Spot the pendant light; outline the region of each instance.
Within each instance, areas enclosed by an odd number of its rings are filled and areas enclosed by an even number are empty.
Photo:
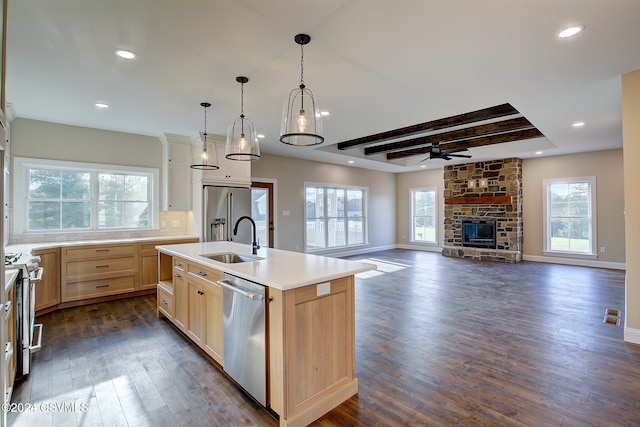
[[[206,109],[212,105],[207,102],[203,102],[200,104],[204,109],[204,133],[201,135],[194,141],[191,168],[203,170],[215,170],[219,169],[216,149],[214,143],[207,141],[206,114]]]
[[[295,42],[301,46],[301,74],[299,87],[292,90],[284,103],[281,125],[280,141],[287,144],[297,146],[310,146],[320,144],[324,142],[324,138],[322,135],[322,121],[320,113],[312,93],[304,84],[304,45],[308,44],[310,40],[310,36],[305,34],[299,34],[294,37]]]
[[[241,114],[228,129],[225,153],[225,157],[230,160],[251,161],[260,159],[260,155],[259,146],[254,126],[251,120],[247,119],[244,114],[244,93],[243,88],[245,83],[249,81],[248,77],[241,76],[237,76],[236,81],[241,84]]]

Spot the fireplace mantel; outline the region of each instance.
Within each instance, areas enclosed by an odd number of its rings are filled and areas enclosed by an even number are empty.
[[[445,199],[445,205],[477,204],[487,204],[496,205],[509,204],[513,204],[515,197],[513,196],[466,196],[464,197],[454,197]]]

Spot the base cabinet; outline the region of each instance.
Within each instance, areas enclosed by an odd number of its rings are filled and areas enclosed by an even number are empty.
[[[355,376],[355,333],[354,276],[347,276],[335,280],[284,291],[267,287],[267,360],[268,396],[267,405],[280,416],[280,426],[296,427],[308,425],[358,392],[358,382]],[[222,278],[222,272],[200,264],[186,261],[160,252],[159,257],[160,283],[158,287],[158,316],[163,315],[171,321],[218,363],[224,367],[224,336],[223,289],[216,282]],[[167,287],[172,287],[175,310],[174,317],[166,307],[169,299],[160,300]]]
[[[37,313],[49,308],[54,307],[60,303],[61,294],[60,281],[60,248],[53,248],[49,249],[32,250],[32,255],[40,257],[39,265],[45,270],[41,281],[36,283],[36,288],[35,309]]]
[[[222,287],[215,282],[222,279],[222,272],[192,263],[177,257],[171,257],[161,253],[159,257],[159,267],[160,281],[158,285],[158,314],[163,315],[171,321],[214,360],[223,367],[224,342],[223,327],[223,294]],[[160,295],[169,296],[173,299],[174,314],[169,313]],[[169,277],[169,269],[165,266],[170,263],[173,277]]]
[[[288,291],[269,290],[270,305],[268,313],[270,355],[269,360],[270,379],[269,388],[271,408],[281,416],[281,426],[305,426],[357,393],[358,385],[355,375],[355,338],[354,279],[352,275],[328,282],[299,288]]]

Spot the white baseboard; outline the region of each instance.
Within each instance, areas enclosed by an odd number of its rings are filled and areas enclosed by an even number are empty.
[[[621,270],[626,270],[626,263],[607,262],[594,260],[570,258],[554,257],[541,256],[527,255],[523,255],[523,260],[536,262],[557,264],[581,266],[601,268]]]
[[[399,249],[414,250],[426,251],[431,252],[436,252],[441,253],[443,248],[441,246],[421,245],[402,244],[398,244],[394,246]]]
[[[626,321],[625,319],[624,337],[624,341],[636,344],[640,344],[640,330],[638,329],[632,328],[628,328],[626,325]]]
[[[314,252],[314,254],[325,256],[336,257],[342,257],[358,255],[386,250],[395,249],[397,245],[387,245],[383,246],[369,246],[363,247],[344,250],[321,252]]]

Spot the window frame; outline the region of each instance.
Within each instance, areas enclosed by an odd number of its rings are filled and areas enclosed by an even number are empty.
[[[437,246],[439,243],[439,230],[438,223],[439,225],[438,208],[438,194],[437,187],[421,187],[419,188],[410,188],[410,218],[409,222],[410,226],[410,243],[431,246]],[[426,192],[430,191],[434,193],[434,216],[433,214],[435,233],[434,241],[416,240],[414,235],[415,227],[415,194],[419,192]]]
[[[146,231],[159,229],[159,168],[153,168],[66,161],[18,157],[14,157],[13,161],[14,165],[13,218],[13,235],[92,233],[105,233],[123,231]],[[90,195],[89,199],[90,205],[90,228],[71,229],[28,230],[29,172],[33,169],[41,169],[63,171],[90,172]],[[100,202],[99,193],[99,174],[138,175],[147,177],[148,183],[149,223],[148,227],[99,227],[98,206]]]
[[[543,179],[543,254],[549,256],[556,256],[570,258],[597,259],[597,221],[596,176],[588,176],[586,177]],[[589,213],[587,217],[590,221],[590,252],[564,251],[551,249],[551,228],[550,223],[552,219],[556,217],[550,215],[551,204],[550,199],[551,195],[550,186],[556,184],[570,184],[574,183],[589,183]]]
[[[314,253],[338,250],[348,248],[361,247],[369,244],[368,237],[368,225],[369,221],[368,217],[369,187],[309,182],[305,182],[303,192],[303,244],[305,253]],[[345,190],[345,198],[349,191],[361,191],[363,196],[362,207],[363,237],[363,242],[349,244],[348,235],[348,226],[349,220],[355,218],[348,216],[348,209],[344,208],[344,217],[340,217],[345,223],[345,245],[333,246],[327,246],[329,240],[328,235],[328,223],[333,218],[339,218],[335,216],[329,216],[327,211],[328,207],[327,198],[328,190]],[[307,222],[306,193],[308,188],[323,189],[324,208],[323,217],[319,218],[314,218],[314,220],[320,219],[325,222],[324,233],[325,247],[308,249]],[[348,204],[348,198],[344,201]]]

